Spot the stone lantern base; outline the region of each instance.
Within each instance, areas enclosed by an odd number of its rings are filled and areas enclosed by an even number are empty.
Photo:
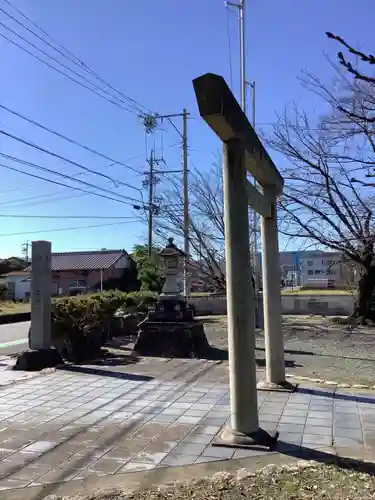
[[[208,354],[210,347],[204,331],[203,321],[194,320],[192,310],[188,309],[186,305],[186,301],[181,297],[168,296],[164,295],[159,302],[155,304],[155,310],[149,312],[144,321],[139,324],[138,336],[134,347],[134,351],[137,355],[144,356],[153,356],[171,358],[181,358],[204,357]]]

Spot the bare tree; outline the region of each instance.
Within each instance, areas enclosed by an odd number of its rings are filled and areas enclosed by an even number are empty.
[[[366,169],[374,163],[374,132],[364,120],[360,120],[352,110],[362,109],[368,106],[371,98],[368,88],[353,86],[343,73],[339,73],[333,89],[329,90],[316,78],[306,74],[304,82],[309,88],[321,96],[329,106],[329,112],[316,123],[311,121],[306,114],[295,108],[290,113],[287,109],[275,126],[273,136],[268,142],[275,150],[286,156],[290,165],[282,172],[286,181],[284,195],[280,202],[281,218],[280,230],[283,234],[293,238],[301,238],[321,249],[331,249],[341,253],[344,261],[350,261],[356,264],[362,275],[358,285],[357,303],[352,316],[364,320],[372,316],[371,309],[372,295],[375,287],[374,218],[374,197],[364,179]]]
[[[196,277],[200,276],[206,287],[215,289],[215,291],[224,292],[226,288],[225,269],[225,245],[224,222],[224,210],[222,184],[222,172],[219,158],[208,170],[191,169],[189,175],[189,213],[190,219],[189,232],[190,254],[189,263],[190,273]],[[183,228],[182,211],[183,203],[181,179],[176,177],[171,180],[171,187],[162,193],[162,204],[160,210],[160,214],[155,223],[155,233],[160,237],[165,238],[171,235],[183,239]]]
[[[375,124],[375,116],[373,107],[375,98],[375,77],[367,74],[357,67],[357,65],[350,61],[344,55],[340,50],[337,54],[338,60],[341,66],[357,81],[366,84],[368,92],[363,104],[365,105],[360,113],[356,109],[352,110],[344,107],[342,111],[349,114],[356,120],[364,120]],[[359,60],[370,65],[375,65],[375,57],[371,54],[365,54],[363,51],[356,49],[347,42],[341,37],[329,32],[325,32],[328,38],[335,40],[344,47],[346,48],[349,53]]]

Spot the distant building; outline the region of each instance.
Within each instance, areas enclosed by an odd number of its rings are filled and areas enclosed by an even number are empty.
[[[70,294],[83,293],[100,289],[100,285],[108,280],[121,277],[123,273],[131,264],[131,259],[125,250],[101,250],[97,251],[69,252],[52,253],[52,295],[66,295]],[[31,266],[22,271],[15,271],[8,273],[3,276],[4,281],[7,286],[9,291],[8,296],[13,299],[20,300],[27,299],[30,295],[30,288]]]
[[[10,300],[23,300],[29,298],[30,294],[30,276],[29,272],[22,271],[12,271],[1,276],[2,281],[7,288],[7,298]]]
[[[348,285],[354,285],[358,280],[360,275],[360,271],[359,267],[350,263],[345,263],[341,253],[337,252],[329,252],[314,250],[307,250],[303,251],[292,251],[280,252],[280,280],[288,287],[297,286],[336,287]],[[258,261],[257,270],[261,279],[262,274],[261,263],[261,254],[258,254]]]

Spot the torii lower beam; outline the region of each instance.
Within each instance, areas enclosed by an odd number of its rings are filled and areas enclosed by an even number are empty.
[[[281,316],[280,271],[277,241],[276,197],[283,190],[283,179],[259,139],[223,78],[213,74],[207,74],[192,80],[201,116],[223,142],[223,175],[227,293],[229,362],[231,410],[231,429],[225,430],[215,444],[234,446],[272,446],[276,439],[259,427],[257,404],[255,354],[255,303],[251,281],[248,209],[249,202],[262,216],[262,251],[267,372],[267,387],[285,387],[284,351]],[[262,188],[262,194],[247,182],[247,170],[253,175]]]

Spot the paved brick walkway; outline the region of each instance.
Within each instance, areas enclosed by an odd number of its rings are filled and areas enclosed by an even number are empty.
[[[0,388],[20,381],[29,379],[33,378],[39,375],[34,372],[30,372],[10,371],[10,369],[14,364],[14,359],[4,355],[0,355]]]
[[[60,481],[86,478],[92,475],[104,475],[253,456],[262,453],[258,451],[212,447],[211,441],[229,418],[229,400],[226,363],[191,360],[160,360],[144,359],[141,363],[127,366],[116,371],[95,367],[82,367],[80,372],[60,371],[0,389],[0,489],[20,488]],[[267,429],[280,431],[278,450],[286,454],[311,449],[335,453],[349,448],[357,454],[375,446],[375,395],[338,392],[333,389],[300,387],[294,394],[258,392],[261,426]]]

